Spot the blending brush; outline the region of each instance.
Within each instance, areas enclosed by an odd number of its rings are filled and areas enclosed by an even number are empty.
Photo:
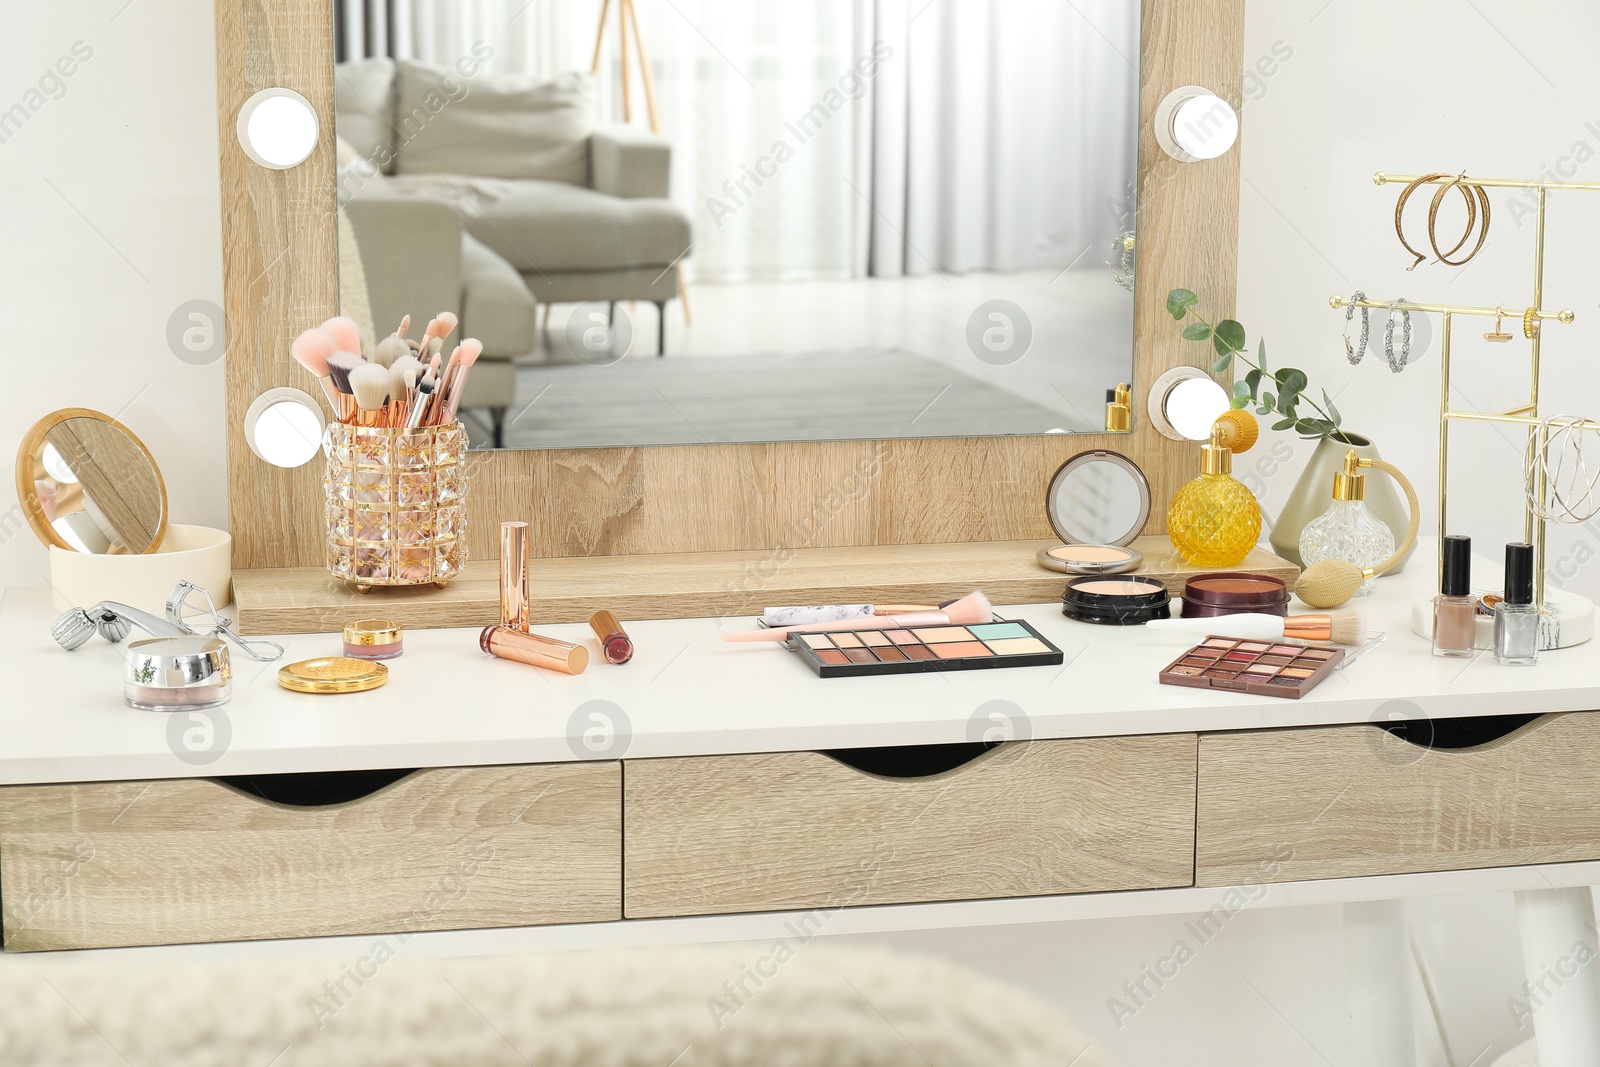
[[[388,400],[390,388],[390,372],[384,368],[374,363],[364,363],[350,372],[349,380],[358,410],[356,425],[374,428],[380,425],[381,413]]]
[[[329,358],[338,348],[332,333],[318,326],[305,331],[299,335],[291,345],[291,354],[293,358],[318,378],[325,395],[337,413],[340,409],[340,393],[333,383],[329,368]]]
[[[1360,615],[1354,611],[1287,616],[1259,613],[1241,613],[1210,617],[1197,617],[1151,620],[1144,625],[1150,629],[1258,640],[1290,639],[1308,641],[1321,641],[1344,645],[1361,645],[1369,638]]]
[[[359,355],[364,355],[361,331],[355,321],[347,316],[337,316],[326,321],[322,326],[333,335],[340,351],[350,352]]]
[[[353,371],[367,364],[360,356],[349,352],[335,352],[327,361],[330,376],[339,394],[337,415],[340,421],[348,423],[354,419],[356,408],[350,378]]]
[[[895,615],[848,619],[829,622],[722,634],[723,642],[784,642],[793,634],[848,631],[852,630],[943,626],[948,625],[970,626],[993,621],[992,604],[981,591],[976,591],[951,603],[941,610],[915,612]]]

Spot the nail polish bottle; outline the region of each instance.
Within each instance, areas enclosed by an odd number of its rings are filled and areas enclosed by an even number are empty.
[[[1503,664],[1532,665],[1537,663],[1539,640],[1539,612],[1534,602],[1533,548],[1529,543],[1511,543],[1506,545],[1504,599],[1495,607],[1495,650],[1498,661]]]
[[[1463,535],[1449,535],[1444,538],[1440,591],[1434,602],[1433,651],[1436,656],[1469,657],[1474,653],[1476,607],[1470,591],[1471,538]]]

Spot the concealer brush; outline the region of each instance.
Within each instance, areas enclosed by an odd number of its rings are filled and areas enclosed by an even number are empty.
[[[320,327],[305,330],[291,345],[291,356],[318,379],[325,395],[337,414],[340,409],[339,391],[334,385],[329,371],[328,360],[337,350],[336,341],[330,332]]]
[[[939,610],[840,620],[829,622],[722,634],[723,642],[785,642],[793,634],[930,627],[950,625],[967,626],[990,622],[993,618],[992,604],[981,591],[975,591]]]
[[[402,340],[406,340],[406,336],[408,332],[411,320],[411,316],[407,314],[403,316],[399,326],[394,336]]]
[[[455,420],[465,388],[467,377],[483,350],[482,342],[471,338],[465,339],[452,356],[452,360],[457,362],[457,369],[450,383],[444,422],[449,422]]]

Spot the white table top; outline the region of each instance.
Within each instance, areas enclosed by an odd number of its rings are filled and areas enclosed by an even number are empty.
[[[1356,603],[1369,629],[1386,632],[1387,642],[1298,701],[1159,685],[1156,674],[1198,637],[1072,622],[1054,604],[1003,608],[1002,616],[1026,619],[1066,653],[1063,666],[819,680],[795,655],[776,645],[724,644],[718,634],[754,625],[749,619],[624,622],[638,652],[631,663],[614,668],[595,654],[585,675],[571,677],[481,655],[475,630],[412,631],[385,687],[365,694],[317,697],[283,691],[275,679],[279,664],[342,651],[338,634],[283,637],[288,653],[280,663],[259,664],[236,650],[233,702],[213,712],[213,735],[185,716],[135,711],[121,697],[121,650],[96,637],[76,653],[60,650],[48,634],[54,612],[46,589],[12,589],[0,603],[0,638],[12,658],[0,719],[0,784],[164,778],[360,769],[482,765],[947,743],[981,739],[1008,720],[1018,723],[1010,737],[1052,738],[1252,729],[1396,719],[1600,709],[1600,642],[1543,654],[1537,667],[1504,667],[1482,652],[1470,660],[1438,658],[1409,628],[1410,603],[1432,585],[1431,548],[1425,544],[1405,573],[1380,580],[1377,596]],[[596,645],[586,625],[534,626],[538,633]],[[590,715],[606,712],[618,727],[608,740]]]

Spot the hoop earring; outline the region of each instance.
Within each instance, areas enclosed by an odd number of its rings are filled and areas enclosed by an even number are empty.
[[[1489,230],[1491,211],[1490,201],[1482,187],[1462,184],[1466,176],[1464,172],[1439,188],[1434,197],[1430,208],[1428,230],[1429,242],[1439,261],[1447,265],[1459,267],[1467,264],[1482,250]],[[1447,192],[1451,187],[1462,191],[1467,207],[1467,221],[1462,237],[1448,252],[1441,252],[1437,243],[1436,226],[1438,211]],[[1480,206],[1482,226],[1478,230],[1478,239],[1472,251],[1459,261],[1448,258],[1462,248],[1473,233],[1478,221]],[[1474,192],[1478,200],[1475,205]]]
[[[1406,204],[1413,193],[1421,186],[1442,178],[1452,177],[1444,172],[1436,172],[1418,177],[1404,189],[1397,202],[1395,212],[1395,230],[1402,246],[1415,257],[1415,262],[1406,270],[1413,271],[1425,261],[1426,254],[1418,251],[1407,241],[1403,227],[1403,212]],[[1470,207],[1470,195],[1463,192],[1468,197]]]
[[[1513,339],[1513,335],[1502,330],[1503,308],[1497,306],[1495,329],[1484,334],[1484,338],[1489,341],[1499,343],[1509,342]]]
[[[1399,305],[1406,302],[1402,299],[1389,305],[1390,315],[1385,326],[1385,344],[1386,356],[1391,372],[1399,374],[1409,362],[1411,353],[1412,331],[1410,314],[1409,310],[1402,309]],[[1401,318],[1402,328],[1402,350],[1397,360],[1394,348],[1394,335],[1397,310]]]
[[[1353,346],[1349,337],[1349,326],[1354,316],[1358,302],[1366,299],[1365,293],[1358,290],[1351,297],[1346,307],[1346,324],[1343,337],[1349,363],[1356,366],[1361,363],[1368,345],[1370,325],[1370,309],[1364,306],[1360,308],[1361,314],[1361,325],[1358,346]]]

